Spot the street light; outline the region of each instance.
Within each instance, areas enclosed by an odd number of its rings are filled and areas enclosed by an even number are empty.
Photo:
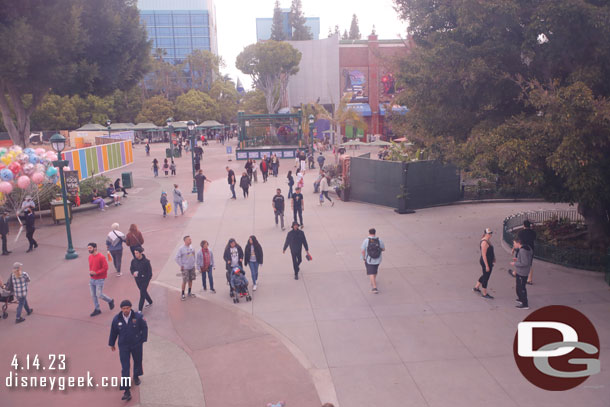
[[[311,153],[312,157],[314,153],[314,148],[313,131],[313,127],[314,121],[315,119],[313,114],[310,114],[308,118],[309,120],[309,134],[311,142]]]
[[[106,122],[107,129],[108,131],[108,135],[110,139],[111,133],[111,124],[112,124],[111,120],[108,119]]]
[[[191,152],[192,164],[193,182],[193,186],[192,193],[197,193],[197,188],[195,180],[195,171],[194,154],[195,142],[194,138],[195,134],[194,135],[195,123],[191,120],[190,119],[187,123],[187,128],[189,133],[190,141]]]
[[[166,120],[166,122],[168,127],[169,135],[170,148],[171,158],[171,162],[174,163],[174,150],[173,137],[172,139],[173,133],[173,127],[172,122],[173,124],[173,118],[171,117]]]
[[[65,186],[64,175],[63,168],[70,163],[66,160],[61,160],[61,153],[65,147],[65,143],[66,139],[60,134],[55,134],[49,139],[53,148],[57,153],[58,157],[58,161],[53,161],[53,165],[59,169],[59,174],[61,185],[66,228],[68,247],[65,257],[68,260],[77,258],[78,256],[73,247],[71,234],[70,223],[67,204],[67,196]]]

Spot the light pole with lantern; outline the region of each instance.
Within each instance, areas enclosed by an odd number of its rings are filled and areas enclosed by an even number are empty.
[[[313,114],[310,114],[308,118],[309,126],[309,133],[311,144],[311,154],[313,157],[314,153],[314,149],[313,130],[313,126],[315,119]]]
[[[111,125],[112,123],[110,119],[109,118],[106,122],[106,126],[108,131],[108,135],[110,139],[111,133]]]
[[[172,122],[173,124],[173,118],[171,117],[166,120],[166,122],[168,127],[169,135],[170,149],[171,157],[171,162],[174,163],[174,154],[173,131],[173,127]]]
[[[59,169],[59,176],[60,178],[62,195],[67,236],[68,244],[68,248],[65,256],[66,260],[75,259],[79,256],[73,248],[70,225],[70,220],[68,212],[67,199],[63,168],[70,163],[66,160],[61,160],[61,153],[65,147],[65,138],[59,134],[55,134],[49,139],[53,148],[57,153],[58,157],[58,161],[53,161],[54,166]]]
[[[195,123],[191,120],[190,119],[187,123],[187,127],[189,135],[191,151],[192,164],[193,184],[192,193],[197,193],[197,188],[195,178],[194,152],[195,144],[194,139],[195,133],[194,135]]]

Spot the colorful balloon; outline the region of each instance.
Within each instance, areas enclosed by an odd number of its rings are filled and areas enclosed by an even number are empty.
[[[35,149],[35,151],[36,155],[40,156],[45,154],[46,152],[47,151],[43,148],[39,148]]]
[[[53,167],[49,167],[46,171],[46,174],[49,178],[55,176],[58,172],[57,168]]]
[[[29,161],[31,164],[35,164],[39,162],[40,161],[38,157],[35,155],[30,155],[29,157]]]
[[[2,147],[0,149],[0,156],[2,156],[6,154],[8,150],[6,149],[8,148]]]
[[[0,192],[5,193],[3,194],[8,194],[12,192],[13,188],[12,184],[8,182],[2,181],[4,182],[0,182]]]
[[[18,161],[17,163],[16,161],[9,164],[8,169],[11,170],[14,175],[17,175],[21,170],[21,163],[20,165]]]
[[[26,154],[24,153],[22,153],[18,155],[17,159],[22,165],[28,163],[29,161],[29,156]]]
[[[27,189],[30,184],[30,179],[28,176],[22,175],[24,176],[20,176],[17,180],[17,186],[22,189]]]
[[[36,172],[31,176],[31,180],[36,184],[41,184],[44,180],[44,174],[40,172]]]
[[[11,157],[9,155],[5,155],[0,159],[5,165],[9,165],[12,161]]]
[[[9,169],[5,168],[0,171],[0,179],[2,179],[4,181],[11,181],[14,177],[13,172]]]
[[[24,153],[28,155],[34,154],[36,152],[31,148],[27,148],[23,150]]]
[[[35,168],[34,164],[29,163],[23,166],[23,171],[26,175],[30,176],[35,172]]]

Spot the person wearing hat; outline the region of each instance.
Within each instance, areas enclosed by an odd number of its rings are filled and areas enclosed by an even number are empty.
[[[33,200],[32,196],[28,195],[27,195],[22,203],[21,208],[21,212],[24,212],[26,208],[31,208],[32,211],[36,210],[35,209],[35,203]]]
[[[11,253],[12,252],[8,250],[7,245],[7,236],[9,232],[9,213],[5,211],[0,216],[0,233],[2,240],[2,255],[7,255]]]
[[[134,248],[134,260],[132,258],[130,270],[134,278],[140,293],[140,297],[138,307],[139,312],[141,313],[143,309],[145,300],[149,302],[146,307],[152,306],[153,302],[147,291],[147,289],[152,278],[152,269],[150,261],[143,253],[145,249],[140,246]]]
[[[292,224],[292,229],[287,235],[283,248],[283,252],[284,254],[289,245],[290,247],[294,272],[294,279],[298,280],[299,267],[302,261],[302,247],[304,246],[307,254],[309,257],[308,244],[304,233],[301,229],[300,231],[298,222],[294,221]]]
[[[131,308],[133,304],[128,300],[123,300],[120,304],[121,311],[114,317],[111,326],[109,340],[109,345],[113,353],[116,349],[115,345],[118,337],[119,356],[122,368],[121,373],[121,383],[120,390],[124,390],[123,400],[129,401],[131,397],[130,389],[131,385],[130,376],[130,358],[133,358],[133,383],[138,386],[141,382],[139,376],[143,375],[143,343],[147,341],[148,333],[148,329],[147,322],[140,313],[133,312]]]
[[[489,299],[493,299],[494,297],[488,294],[487,289],[488,282],[495,262],[494,246],[490,242],[493,232],[490,228],[486,228],[480,242],[480,249],[481,253],[480,260],[480,264],[482,268],[482,274],[473,288],[473,291],[481,294],[483,298]]]
[[[33,309],[29,307],[27,300],[28,285],[30,281],[29,275],[26,272],[22,271],[23,264],[16,261],[13,265],[12,273],[7,282],[6,289],[14,293],[14,295],[18,302],[16,313],[16,323],[20,323],[26,321],[21,316],[22,309],[25,309],[28,316],[33,312]]]

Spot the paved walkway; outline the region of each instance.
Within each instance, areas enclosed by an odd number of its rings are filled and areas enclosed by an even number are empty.
[[[319,207],[311,189],[312,175],[306,177],[304,223],[314,260],[303,265],[302,279],[294,281],[289,254],[280,254],[285,234],[274,226],[270,200],[276,187],[286,189],[285,174],[294,162],[283,159],[279,178],[255,185],[248,200],[230,201],[224,166],[228,164],[241,172],[243,162],[227,162],[223,147],[212,143],[204,155],[204,171],[215,183],[206,185],[206,203],[198,204],[190,192],[188,155],[178,160],[178,180],[191,205],[185,216],[161,218],[158,199],[161,188],[170,191],[173,179],[153,178],[142,148],[136,149],[133,169],[136,186],[122,207],[76,217],[74,235],[80,259],[68,262],[62,258],[66,246],[63,227],[42,227],[37,233],[41,248],[26,256],[24,241],[12,246],[14,254],[0,259],[0,276],[4,277],[13,261],[21,260],[32,277],[30,303],[37,311],[23,324],[14,325],[14,305],[9,319],[1,322],[0,371],[8,373],[13,355],[67,353],[70,375],[116,376],[120,371],[119,357],[106,347],[109,323],[114,311],[90,319],[91,304],[87,284],[86,243],[92,240],[102,243],[112,222],[119,221],[124,232],[133,221],[144,232],[146,253],[153,263],[155,280],[150,289],[155,305],[144,312],[152,332],[145,348],[145,376],[130,405],[155,406],[261,406],[284,399],[288,406],[316,406],[329,401],[343,407],[378,406],[488,406],[572,405],[605,406],[610,405],[610,357],[610,292],[601,275],[535,262],[535,285],[528,288],[532,310],[550,304],[567,304],[584,312],[595,323],[602,345],[602,372],[574,390],[557,394],[536,389],[520,375],[512,357],[512,343],[517,325],[528,313],[514,308],[514,280],[507,276],[508,253],[500,247],[501,219],[517,211],[566,206],[534,203],[464,205],[421,210],[411,215],[396,215],[391,209],[350,202]],[[184,234],[190,234],[195,244],[208,239],[218,262],[228,238],[233,237],[244,247],[249,235],[255,234],[264,247],[265,261],[252,303],[231,303],[221,265],[215,271],[217,294],[202,291],[200,278],[195,283],[197,299],[179,301],[179,279],[173,258]],[[67,393],[1,388],[1,406],[68,405],[124,405],[117,390],[71,390]],[[490,284],[493,301],[481,299],[469,290],[478,276],[478,242],[484,226],[494,228],[498,259]],[[371,294],[359,254],[359,246],[371,226],[376,227],[387,248],[379,274],[380,295]],[[105,291],[114,298],[138,300],[136,286],[127,274],[120,278],[110,275]],[[159,158],[163,145],[154,145],[153,152]],[[122,267],[127,268],[130,255],[126,250]]]

